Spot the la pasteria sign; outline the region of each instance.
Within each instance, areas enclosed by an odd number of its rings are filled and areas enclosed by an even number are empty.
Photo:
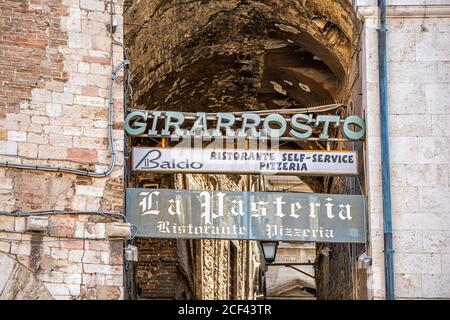
[[[139,227],[136,235],[144,237],[168,238],[218,239],[297,241],[308,242],[331,242],[364,243],[366,239],[366,200],[366,196],[305,193],[251,192],[237,192],[155,189],[126,189],[127,217],[131,223]]]

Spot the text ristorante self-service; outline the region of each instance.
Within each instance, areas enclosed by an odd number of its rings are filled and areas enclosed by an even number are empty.
[[[313,162],[324,163],[354,163],[355,160],[353,155],[343,154],[344,155],[310,153],[286,152],[281,154],[281,161],[286,162],[304,162],[305,160],[309,160]],[[258,161],[277,161],[276,153],[270,152],[264,152],[242,151],[223,151],[221,152],[211,151],[210,155],[210,160],[240,161],[238,160],[249,161],[255,160]]]

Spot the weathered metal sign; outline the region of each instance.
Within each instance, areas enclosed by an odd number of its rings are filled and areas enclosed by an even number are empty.
[[[132,152],[132,169],[138,171],[167,172],[191,172],[230,173],[262,174],[323,175],[353,175],[358,174],[357,155],[356,151],[302,151],[278,150],[245,150],[237,149],[177,148],[163,148],[133,147]]]
[[[210,115],[203,112],[196,113],[194,117],[188,116],[181,112],[164,111],[151,111],[140,110],[130,112],[125,118],[125,131],[132,136],[165,137],[188,137],[197,136],[207,139],[216,138],[224,136],[233,139],[269,137],[278,139],[284,136],[288,136],[296,140],[306,140],[312,137],[314,131],[320,131],[318,140],[328,140],[331,129],[340,127],[345,138],[349,140],[358,140],[364,137],[366,129],[365,122],[361,117],[354,115],[349,116],[344,119],[337,115],[319,115],[299,113],[294,114],[288,118],[278,113],[272,113],[262,117],[258,114],[246,112],[238,116],[228,112],[220,112]]]
[[[137,235],[144,237],[167,238],[222,239],[298,241],[307,242],[333,242],[364,243],[366,239],[366,196],[329,194],[262,192],[236,192],[154,189],[126,189],[126,215],[128,220],[137,226]]]

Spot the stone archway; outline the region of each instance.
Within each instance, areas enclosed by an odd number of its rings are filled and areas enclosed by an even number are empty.
[[[125,41],[132,64],[130,83],[133,89],[129,106],[140,109],[163,109],[169,106],[171,110],[189,112],[208,112],[300,108],[337,103],[348,104],[348,92],[353,84],[350,72],[354,60],[358,38],[359,23],[348,1],[327,0],[323,1],[306,0],[288,1],[271,0],[259,1],[177,1],[155,1],[131,3],[125,9]],[[293,149],[324,149],[326,144],[315,142],[298,142],[285,145]],[[322,178],[308,179],[305,180],[315,192],[329,188],[328,182]],[[347,110],[338,109],[326,112],[347,112]]]
[[[129,103],[130,108],[152,110],[156,109],[188,112],[251,111],[302,108],[332,104],[348,106],[351,99],[357,99],[357,52],[360,24],[348,0],[262,0],[187,1],[175,0],[153,0],[136,2],[128,1],[125,7],[125,44],[128,49],[128,57],[132,63],[130,81],[132,92]],[[163,184],[181,188],[220,188],[224,190],[245,190],[251,179],[244,176],[187,175],[166,180]],[[350,180],[325,177],[301,177],[303,181],[315,192],[342,192]],[[318,141],[287,142],[283,148],[298,149],[324,149],[330,146]],[[354,113],[354,108],[341,107],[314,111],[316,113]],[[131,184],[138,187],[148,177],[133,176]],[[208,252],[227,250],[213,248],[209,244],[205,247]],[[344,142],[331,145],[335,149],[344,149]]]

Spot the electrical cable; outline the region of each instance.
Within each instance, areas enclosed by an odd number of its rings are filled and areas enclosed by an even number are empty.
[[[110,218],[121,219],[125,222],[127,222],[126,218],[123,214],[116,212],[89,211],[71,211],[51,210],[47,210],[28,212],[22,212],[18,210],[14,210],[12,211],[0,211],[0,215],[12,216],[23,217],[35,216],[56,215],[77,215],[75,214],[84,215],[99,215]]]
[[[31,165],[25,164],[4,162],[0,162],[0,167],[23,169],[35,170],[51,172],[61,172],[93,177],[98,178],[105,177],[109,175],[112,171],[115,165],[116,161],[116,153],[115,148],[113,142],[113,136],[112,132],[114,111],[113,108],[114,106],[112,93],[113,87],[114,82],[118,72],[121,69],[130,64],[130,60],[123,60],[119,65],[114,68],[110,81],[109,90],[108,117],[108,143],[111,160],[106,170],[102,172],[95,172],[84,169],[74,169],[62,167],[55,167],[44,165]]]
[[[108,238],[60,238],[57,240],[37,240],[29,239],[31,240],[25,239],[14,239],[4,238],[0,238],[0,241],[17,242],[36,243],[47,243],[51,242],[70,241],[90,240],[105,240]]]
[[[134,235],[133,233],[130,237],[130,239],[128,239],[130,242],[136,237],[138,232],[138,228],[137,225],[133,224],[131,224],[131,228],[134,229],[135,229]]]

